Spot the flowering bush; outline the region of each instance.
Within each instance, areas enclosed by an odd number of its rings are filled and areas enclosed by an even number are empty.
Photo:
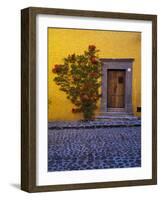
[[[64,64],[58,64],[53,67],[52,72],[56,74],[57,75],[54,79],[55,83],[60,86],[60,90],[64,91],[67,95],[67,97],[75,106],[76,107],[72,108],[72,113],[77,113],[82,112],[84,116],[84,119],[87,120],[92,119],[94,116],[94,111],[96,110],[97,106],[97,102],[101,96],[100,92],[99,94],[99,89],[101,85],[100,79],[101,75],[101,62],[98,57],[97,52],[99,52],[95,45],[89,45],[88,50],[83,52],[85,53],[81,55],[72,54],[67,56],[69,57],[65,58],[64,59]]]

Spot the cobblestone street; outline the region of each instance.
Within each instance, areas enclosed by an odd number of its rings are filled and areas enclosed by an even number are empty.
[[[95,169],[118,168],[141,167],[141,126],[122,127],[108,127],[90,128],[92,127],[84,128],[72,128],[56,129],[56,127],[52,129],[49,125],[48,140],[48,171],[61,171],[72,170]]]

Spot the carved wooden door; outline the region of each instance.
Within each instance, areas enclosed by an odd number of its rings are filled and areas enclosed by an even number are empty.
[[[108,87],[107,96],[107,107],[110,108],[124,108],[125,106],[125,70],[108,70],[107,83],[107,89]]]

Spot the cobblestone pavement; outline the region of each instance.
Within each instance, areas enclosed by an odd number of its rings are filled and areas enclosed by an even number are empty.
[[[118,168],[141,167],[141,126],[132,126],[130,127],[120,127],[92,128],[88,129],[84,128],[74,129],[49,129],[48,136],[48,171],[57,171],[76,170],[95,169]]]

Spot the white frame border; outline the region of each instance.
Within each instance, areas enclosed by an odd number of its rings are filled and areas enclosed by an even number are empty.
[[[36,72],[37,70],[36,79],[36,117],[36,186],[47,185],[67,184],[82,183],[102,182],[119,181],[133,180],[152,179],[152,106],[152,22],[143,20],[107,19],[88,17],[75,17],[51,15],[40,15],[42,14],[36,16]],[[142,167],[138,168],[105,169],[95,170],[66,171],[62,172],[47,172],[47,155],[48,151],[47,144],[48,146],[47,139],[48,126],[47,107],[48,98],[47,91],[47,68],[48,70],[47,61],[47,27],[73,28],[86,29],[95,29],[127,31],[136,31],[142,33],[141,48],[141,64],[142,68],[141,70],[142,78],[141,76],[142,104],[142,127],[141,145],[142,157]]]

